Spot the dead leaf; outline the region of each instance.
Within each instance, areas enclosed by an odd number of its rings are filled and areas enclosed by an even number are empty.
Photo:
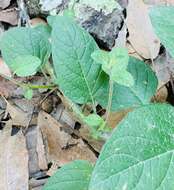
[[[166,87],[167,86],[162,86],[157,92],[153,99],[151,100],[153,101],[161,103],[165,103],[167,100],[168,95],[168,91]]]
[[[29,170],[29,176],[32,177],[33,177],[33,174],[38,173],[36,172],[40,171],[39,165],[38,162],[38,157],[36,148],[37,144],[37,127],[33,126],[34,127],[29,127],[26,134],[26,140],[27,146],[29,157],[29,164],[28,162]]]
[[[8,7],[10,4],[11,0],[0,0],[0,8],[4,9]]]
[[[136,58],[140,60],[143,60],[141,56],[135,51],[137,50],[134,50],[134,49],[130,43],[126,43],[126,47],[128,50],[129,55]]]
[[[33,178],[32,179],[31,178],[29,182],[30,188],[32,190],[42,190],[43,189],[43,185],[47,182],[47,179],[43,179],[37,180]]]
[[[63,130],[63,126],[52,117],[48,114],[45,112],[41,111],[39,114],[38,119],[38,125],[41,130],[45,143],[43,144],[47,144],[48,160],[49,161],[58,161],[59,165],[60,166],[61,166],[73,160],[77,159],[88,160],[94,163],[96,161],[96,157],[95,155],[81,139],[73,139],[69,134],[64,132]]]
[[[92,137],[88,127],[86,126],[82,126],[79,131],[79,136],[80,136],[90,144],[90,145],[95,151],[99,153],[105,142],[104,140],[99,140],[99,139],[97,140]]]
[[[127,113],[131,111],[129,110],[122,110],[124,111],[115,112],[111,112],[109,116],[108,123],[109,126],[113,128],[115,128],[119,123],[127,114]]]
[[[12,77],[11,72],[9,68],[5,62],[4,62],[2,58],[0,58],[0,74],[7,75],[5,76],[11,77],[11,75]]]
[[[55,161],[53,161],[51,166],[49,170],[47,171],[47,175],[50,176],[52,176],[57,170],[59,166],[59,163]]]
[[[0,189],[3,190],[28,190],[28,181],[29,177],[28,172],[28,153],[26,147],[26,143],[25,138],[21,130],[15,135],[11,137],[11,130],[12,122],[10,125],[9,121],[3,130],[4,131],[0,131],[0,167],[1,165],[0,172],[1,179],[0,182]]]
[[[30,22],[31,26],[36,26],[40,24],[47,25],[46,21],[41,18],[36,17],[36,18],[31,19]]]
[[[9,97],[14,90],[14,85],[12,85],[12,83],[0,77],[0,94],[1,96],[5,96],[6,98]]]
[[[160,42],[156,35],[155,34],[149,17],[148,12],[148,6],[145,5],[142,0],[130,0],[127,9],[127,17],[126,21],[129,33],[129,37],[128,39],[131,44],[136,51],[143,57],[147,59],[152,59],[156,58],[159,52],[160,46]]]
[[[41,131],[40,132],[40,128],[37,127],[37,144],[36,148],[38,159],[38,165],[41,170],[47,170],[48,168],[45,149],[44,146],[44,144]]]
[[[163,54],[161,55],[155,60],[153,65],[153,69],[155,72],[158,79],[158,90],[162,86],[169,82],[171,78],[174,74],[174,59],[169,56],[167,58],[165,54]]]
[[[11,8],[9,9],[8,9],[0,11],[0,20],[1,22],[5,22],[11,24],[11,25],[16,26],[18,23],[18,14],[16,9],[12,8]]]
[[[28,113],[23,111],[23,110],[16,106],[11,104],[6,100],[7,105],[6,110],[7,113],[9,113],[12,119],[12,124],[18,126],[28,127],[29,123],[31,119],[32,113]]]

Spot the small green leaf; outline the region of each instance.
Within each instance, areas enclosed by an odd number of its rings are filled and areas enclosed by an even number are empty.
[[[128,70],[131,74],[134,80],[134,84],[133,86],[129,86],[127,87],[122,85],[114,84],[113,94],[112,105],[112,111],[116,111],[133,107],[137,107],[145,104],[149,104],[150,101],[152,97],[155,93],[158,85],[158,81],[156,76],[155,74],[150,67],[150,66],[139,60],[135,58],[131,57],[130,57],[128,66]],[[103,80],[103,84],[102,88],[99,89],[95,95],[95,98],[97,102],[105,108],[107,107],[108,100],[109,84],[109,80],[108,82],[109,77],[107,75],[103,75],[104,79]]]
[[[126,70],[120,70],[120,71],[119,73],[119,69],[115,67],[117,67],[116,65],[111,71],[110,77],[112,81],[113,80],[115,82],[116,82],[121,85],[130,87],[134,85],[134,79],[130,73]]]
[[[162,43],[166,48],[168,50],[172,57],[174,57],[174,34],[173,36],[174,30],[174,6],[155,6],[150,9],[150,15],[151,21],[157,35],[160,39]]]
[[[48,29],[44,29],[44,26],[40,26],[32,28],[22,27],[17,27],[10,29],[6,32],[4,34],[0,43],[0,47],[2,54],[3,58],[8,66],[11,67],[13,64],[14,60],[18,57],[24,56],[28,55],[38,57],[41,61],[42,64],[46,63],[50,55],[51,48],[48,39],[48,32],[45,31]]]
[[[102,67],[103,71],[107,73],[110,77],[110,79],[119,84],[126,86],[133,86],[134,82],[134,80],[130,73],[127,71],[128,61],[129,63],[129,58],[127,50],[124,48],[113,48],[111,52],[105,52],[102,50],[98,50],[93,53],[92,53],[91,57],[96,61],[94,62],[102,64]]]
[[[31,100],[33,96],[33,90],[30,88],[24,88],[24,96],[26,99]]]
[[[109,53],[106,51],[101,50],[98,50],[94,51],[91,55],[91,56],[96,63],[103,65],[107,65],[109,63],[110,59]]]
[[[60,169],[50,178],[48,180],[46,184],[43,189],[44,190],[88,190],[88,187],[91,175],[93,168],[89,162],[85,161],[77,160],[78,161],[74,161],[64,166]]]
[[[25,77],[34,75],[37,71],[39,67],[41,64],[41,60],[38,58],[34,56],[28,55],[24,56],[22,56],[16,57],[13,61],[13,65],[12,63],[11,67],[15,74],[16,74],[21,77]]]
[[[173,190],[174,184],[174,121],[174,108],[171,106],[163,104],[159,104],[153,105],[144,106],[128,114],[128,115],[117,127],[110,138],[103,147],[91,177],[89,188],[89,190],[124,190],[122,189],[131,190],[165,190],[163,189]]]
[[[99,115],[95,114],[91,114],[89,115],[84,118],[84,122],[89,126],[92,127],[97,128],[101,127],[99,126],[102,125],[104,121],[103,118],[102,119]]]

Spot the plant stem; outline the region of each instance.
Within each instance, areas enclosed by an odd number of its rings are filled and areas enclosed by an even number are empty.
[[[113,82],[110,78],[109,83],[109,89],[108,102],[106,113],[106,123],[108,123],[108,121],[109,117],[112,104],[113,89]]]
[[[20,86],[20,87],[24,88],[27,87],[25,88],[38,89],[51,89],[55,88],[55,85],[35,85],[29,84],[18,82],[14,79],[8,76],[4,75],[0,73],[0,76],[10,81],[16,85]]]

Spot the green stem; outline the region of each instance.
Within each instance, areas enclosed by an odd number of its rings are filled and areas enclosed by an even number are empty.
[[[109,83],[109,90],[108,103],[106,113],[106,123],[108,123],[110,113],[112,104],[113,88],[113,82],[110,78]]]
[[[10,81],[16,85],[20,86],[20,87],[24,88],[27,87],[25,88],[38,89],[52,89],[56,86],[54,85],[35,85],[23,83],[19,82],[12,78],[8,76],[4,75],[0,73],[0,76]]]

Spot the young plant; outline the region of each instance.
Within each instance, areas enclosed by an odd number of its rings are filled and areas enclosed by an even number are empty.
[[[30,76],[41,70],[47,62],[51,52],[55,74],[56,83],[63,94],[70,104],[73,110],[79,117],[82,121],[91,127],[91,131],[96,135],[101,130],[105,130],[105,121],[96,114],[96,105],[99,104],[108,111],[116,111],[129,108],[136,109],[126,117],[113,132],[111,137],[104,146],[97,162],[93,169],[90,163],[83,161],[75,161],[63,167],[52,177],[48,181],[43,190],[68,190],[72,189],[83,190],[94,190],[147,189],[153,190],[172,189],[174,184],[173,163],[174,140],[173,136],[174,132],[173,120],[174,114],[174,108],[168,105],[149,105],[151,97],[155,94],[158,83],[156,76],[150,67],[142,61],[132,57],[129,57],[126,50],[122,48],[115,48],[110,52],[101,51],[92,37],[74,21],[73,16],[68,14],[63,16],[49,17],[48,21],[52,29],[50,37],[49,27],[25,28],[21,27],[12,29],[6,32],[3,37],[1,43],[1,49],[3,58],[15,74],[19,76]],[[86,117],[77,104],[84,105],[91,104],[93,108],[93,113]],[[27,96],[31,98],[31,92],[26,87]]]
[[[92,57],[96,63],[98,63],[102,65],[102,69],[109,77],[109,88],[108,103],[106,117],[106,124],[107,122],[109,117],[110,111],[112,104],[113,87],[114,83],[115,82],[121,85],[130,87],[133,86],[134,82],[134,80],[132,76],[127,70],[127,68],[129,60],[129,56],[127,50],[124,48],[113,48],[111,52],[107,53],[107,52],[100,50],[96,50],[93,54],[92,52]]]

